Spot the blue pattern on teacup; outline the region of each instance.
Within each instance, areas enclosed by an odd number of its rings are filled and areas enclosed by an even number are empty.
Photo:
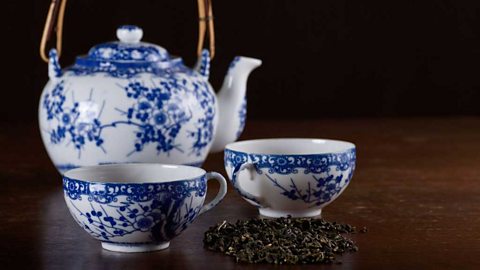
[[[127,184],[119,183],[95,183],[63,177],[63,187],[66,200],[71,204],[70,210],[78,224],[94,237],[105,242],[124,243],[123,237],[136,232],[151,232],[150,243],[166,242],[183,231],[195,218],[201,210],[206,190],[206,180],[204,176],[195,179],[162,183]],[[145,244],[143,243],[128,243],[130,244]]]
[[[276,187],[282,195],[294,201],[300,200],[313,207],[322,205],[329,202],[341,192],[350,181],[353,175],[355,169],[356,155],[356,150],[353,148],[342,152],[311,155],[277,155],[249,154],[228,149],[225,150],[224,160],[226,167],[233,171],[241,165],[247,162],[253,163],[257,173],[262,174]],[[306,175],[311,175],[311,179],[306,186],[302,188],[295,180],[295,175],[301,174]],[[289,177],[289,184],[281,184],[275,175],[276,173],[280,177]],[[260,204],[255,198],[251,198],[245,194],[241,194],[251,200]],[[235,186],[235,178],[232,176],[231,181]]]
[[[303,169],[303,174],[328,172],[333,165],[337,170],[344,171],[355,165],[356,157],[356,152],[354,148],[340,153],[335,153],[311,155],[275,155],[253,154],[249,154],[242,152],[234,151],[227,149],[225,151],[224,160],[225,164],[235,167],[248,161],[254,163],[257,169],[267,169],[269,173],[287,174],[298,173],[298,169]]]
[[[265,175],[273,184],[281,190],[281,194],[295,201],[300,200],[312,206],[310,207],[319,206],[331,201],[334,197],[338,195],[350,181],[355,170],[352,168],[348,174],[340,174],[336,176],[330,174],[324,177],[312,175],[312,180],[308,184],[308,188],[302,189],[298,187],[293,178],[289,178],[291,183],[287,186],[284,186],[279,183],[277,179],[267,174]]]

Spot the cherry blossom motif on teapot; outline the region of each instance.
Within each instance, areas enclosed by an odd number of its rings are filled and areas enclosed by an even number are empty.
[[[174,58],[162,47],[141,41],[143,30],[135,26],[123,26],[117,29],[118,41],[105,43],[95,46],[84,56],[77,57],[74,65],[62,70],[59,65],[57,53],[54,49],[49,52],[49,80],[42,93],[39,108],[39,120],[42,137],[50,157],[60,173],[72,168],[91,165],[115,163],[156,162],[160,163],[201,165],[210,151],[221,151],[227,143],[235,141],[241,133],[245,124],[246,108],[246,85],[249,73],[261,64],[261,60],[245,57],[235,57],[229,68],[221,90],[216,95],[208,81],[210,60],[208,51],[204,50],[195,68],[191,69],[184,65],[181,58]]]

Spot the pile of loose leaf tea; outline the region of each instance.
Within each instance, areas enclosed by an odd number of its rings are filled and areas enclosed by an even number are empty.
[[[233,224],[225,221],[211,228],[205,233],[204,244],[207,249],[221,252],[234,257],[237,262],[258,263],[291,264],[324,263],[331,263],[336,262],[335,256],[348,252],[353,252],[359,250],[352,240],[345,238],[342,234],[355,233],[355,228],[350,225],[333,223],[321,219],[307,218],[289,218],[265,219],[256,218],[243,221],[239,220]],[[362,228],[361,232],[366,232],[366,228]]]

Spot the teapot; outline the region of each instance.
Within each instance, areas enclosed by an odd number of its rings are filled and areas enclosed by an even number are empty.
[[[100,44],[91,48],[87,55],[77,57],[73,66],[62,69],[59,64],[58,55],[56,49],[50,49],[48,57],[48,68],[49,80],[42,92],[39,107],[39,125],[43,142],[52,161],[60,173],[73,168],[91,165],[118,163],[152,163],[183,164],[201,166],[209,152],[222,151],[225,145],[236,140],[244,129],[246,114],[246,84],[250,72],[262,64],[261,60],[238,56],[231,62],[220,91],[216,95],[208,81],[210,62],[209,50],[203,50],[195,68],[191,69],[184,65],[181,58],[172,56],[162,47],[141,41],[143,34],[142,28],[135,26],[127,25],[117,28],[117,41]]]

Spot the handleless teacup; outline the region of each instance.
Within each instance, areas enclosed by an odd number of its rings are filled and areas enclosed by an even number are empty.
[[[242,197],[252,204],[258,207],[261,215],[272,217],[290,216],[295,217],[310,217],[320,215],[323,208],[337,198],[345,189],[349,183],[355,170],[356,154],[355,145],[348,142],[334,140],[316,139],[293,139],[264,139],[236,142],[226,146],[224,160],[227,173],[233,185]]]

